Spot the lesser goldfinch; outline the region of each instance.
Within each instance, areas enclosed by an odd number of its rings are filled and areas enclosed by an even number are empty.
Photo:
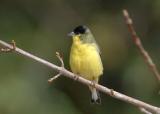
[[[102,62],[100,56],[100,51],[98,46],[94,38],[94,37],[89,28],[83,25],[79,25],[81,26],[78,26],[68,35],[72,37],[73,41],[71,48],[70,55],[70,65],[72,72],[81,76],[84,78],[89,80],[93,82],[94,83],[98,83],[100,77],[103,73],[103,67]],[[95,103],[100,104],[101,102],[101,100],[99,95],[96,90],[93,86],[89,86],[89,88],[91,91],[91,103]]]

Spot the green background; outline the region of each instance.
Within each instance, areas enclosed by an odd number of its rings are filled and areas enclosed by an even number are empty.
[[[122,14],[122,9],[128,9],[133,19],[137,34],[139,35],[144,46],[151,56],[160,70],[160,2],[159,0],[0,0],[0,39],[9,42],[13,39],[17,42],[17,46],[57,65],[61,65],[54,53],[58,51],[63,54],[65,66],[69,70],[69,53],[72,39],[66,35],[77,25],[87,25],[93,33],[101,49],[101,55],[104,67],[104,73],[100,80],[100,84],[132,97],[136,98],[156,106],[160,106],[160,96],[158,93],[160,89],[158,81],[145,63],[137,48],[134,44],[129,33]],[[87,87],[79,83],[65,77],[61,77],[51,84],[48,84],[47,80],[58,73],[43,65],[25,57],[12,53],[0,53],[0,114],[136,114],[142,114],[136,107],[115,99],[107,95],[100,93],[102,101],[102,105],[92,105],[90,102],[90,93]]]

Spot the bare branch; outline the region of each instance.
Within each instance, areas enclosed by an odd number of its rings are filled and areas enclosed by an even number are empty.
[[[146,50],[144,48],[139,37],[138,37],[136,32],[133,26],[133,24],[132,19],[131,19],[127,10],[123,10],[123,16],[124,14],[125,21],[128,26],[129,31],[131,34],[133,40],[135,44],[139,50],[143,57],[145,61],[155,76],[158,80],[160,83],[160,74],[156,66]]]
[[[63,59],[59,52],[56,52],[56,55],[58,59],[59,59],[61,63],[61,67],[64,68],[64,64]],[[60,77],[62,73],[59,71],[59,73],[55,76],[54,76],[48,80],[49,83],[53,82],[55,80]]]
[[[64,68],[64,64],[63,60],[62,55],[61,56],[59,52],[56,52],[56,55],[58,59],[59,59],[61,63],[61,67]]]
[[[160,114],[160,108],[146,103],[142,101],[136,99],[120,93],[108,88],[98,84],[95,84],[95,88],[100,91],[108,95],[112,96],[112,97],[120,100],[133,105],[137,107],[141,107],[153,113]],[[72,79],[75,79],[75,76],[78,76],[77,81],[88,86],[92,84],[92,82],[77,75],[72,73],[72,72],[69,71],[62,67],[57,66],[45,60],[40,58],[25,51],[17,47],[15,47],[15,51],[13,51],[24,56],[31,59],[36,61],[40,63],[49,67],[58,72],[61,72],[61,74],[64,74],[62,75]],[[0,44],[8,48],[12,48],[12,45],[9,44],[1,40],[0,39]]]
[[[61,76],[61,73],[58,73],[58,74],[49,79],[48,80],[49,83],[53,82],[55,80]]]

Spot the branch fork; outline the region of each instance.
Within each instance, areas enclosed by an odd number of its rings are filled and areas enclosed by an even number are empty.
[[[63,58],[58,51],[57,53],[56,51],[56,55],[59,60],[60,60],[61,64],[62,71],[64,69],[64,65]],[[48,80],[49,84],[50,83],[59,78],[62,74],[62,72],[60,70],[59,73],[51,78],[49,79]]]

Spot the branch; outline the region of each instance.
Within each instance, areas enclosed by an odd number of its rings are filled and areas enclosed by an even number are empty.
[[[142,113],[147,114],[152,114],[152,113],[143,108],[139,108]]]
[[[61,63],[61,67],[64,68],[64,63],[62,57],[59,53],[60,52],[56,52],[56,55],[58,59],[59,59]],[[55,76],[54,76],[48,80],[49,83],[53,82],[55,80],[60,77],[62,73],[60,72]]]
[[[139,37],[138,37],[136,32],[133,26],[133,24],[132,20],[129,15],[127,10],[123,10],[123,16],[124,14],[125,21],[128,26],[129,31],[131,34],[133,40],[135,44],[139,50],[143,57],[146,63],[149,67],[155,76],[158,80],[160,83],[160,74],[157,69],[157,68],[152,59],[148,53],[144,48]]]
[[[75,77],[77,77],[76,80],[77,81],[83,84],[88,86],[93,84],[92,83],[92,82],[77,75],[72,73],[72,72],[69,71],[62,67],[57,66],[45,60],[40,58],[25,51],[17,47],[16,46],[13,52],[17,52],[16,53],[24,56],[31,59],[36,61],[56,71],[61,73],[62,75],[72,79],[75,80]],[[115,91],[112,89],[110,89],[101,85],[97,84],[95,84],[95,88],[100,91],[106,94],[111,96],[112,97],[120,100],[133,105],[137,107],[141,107],[153,113],[160,114],[160,108],[157,107],[146,103],[141,101],[128,96]],[[13,46],[1,40],[0,39],[0,44],[5,47],[11,49],[13,48]]]

